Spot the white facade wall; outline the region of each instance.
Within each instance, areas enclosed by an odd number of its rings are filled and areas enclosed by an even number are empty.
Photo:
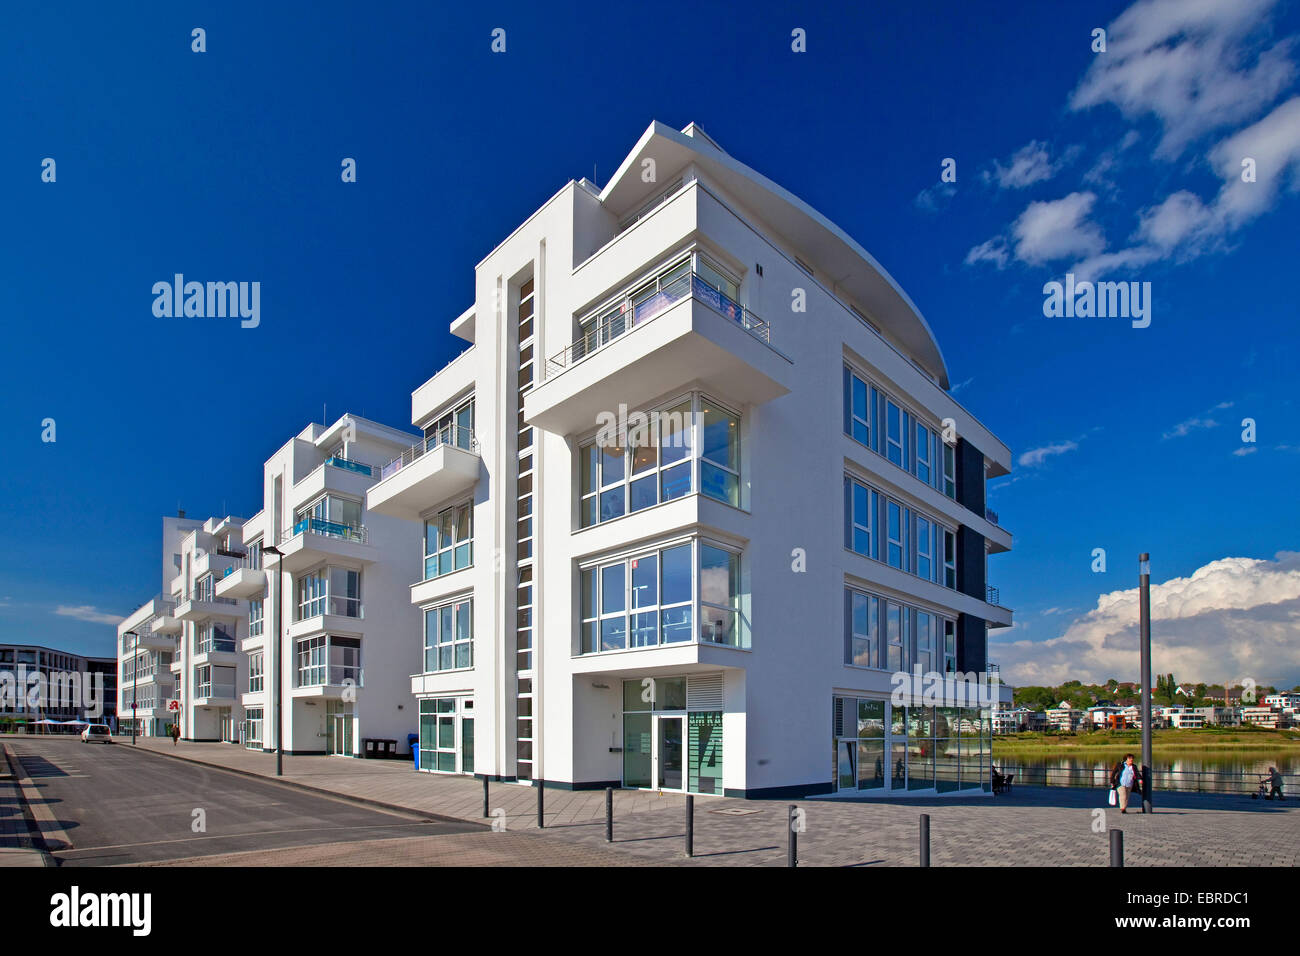
[[[844,597],[846,584],[947,617],[1009,625],[1011,613],[977,596],[929,582],[844,548],[844,477],[849,472],[906,505],[979,535],[992,552],[1010,548],[1011,535],[844,435],[842,370],[846,360],[935,426],[947,418],[983,456],[983,471],[999,475],[1009,468],[1010,452],[948,394],[938,349],[902,294],[830,224],[703,142],[655,125],[600,197],[586,182],[568,184],[476,267],[475,305],[452,324],[474,347],[413,393],[412,423],[422,426],[472,392],[478,459],[465,462],[469,482],[455,480],[455,454],[398,474],[369,490],[370,512],[397,515],[419,529],[421,519],[472,495],[474,566],[411,588],[416,609],[465,595],[474,601],[474,666],[412,677],[417,698],[474,698],[474,773],[509,779],[524,775],[515,741],[518,678],[533,682],[532,776],[562,786],[587,787],[620,783],[623,773],[623,680],[720,674],[723,684],[723,785],[728,792],[752,794],[825,790],[832,778],[832,699],[839,695],[885,700],[892,689],[890,672],[845,664]],[[749,648],[692,643],[584,655],[579,652],[580,565],[683,537],[699,535],[741,551],[741,610],[751,627]],[[640,411],[694,389],[740,413],[740,504],[738,508],[695,493],[589,528],[578,527],[578,447],[597,430],[600,412]],[[696,300],[677,305],[560,374],[545,375],[546,361],[578,339],[577,319],[693,246],[741,279],[736,300],[771,326],[771,345],[764,344]],[[533,428],[533,667],[516,669],[516,395],[519,352],[516,312],[522,286],[532,280],[536,297],[533,387],[523,410]],[[658,158],[658,183],[685,180],[677,195],[615,238],[618,221],[659,188],[635,184],[646,152]],[[843,278],[849,291],[824,278],[851,254],[864,280]],[[869,330],[843,303],[858,286],[857,303],[876,320],[884,335]],[[792,310],[793,289],[803,289],[805,311]],[[983,670],[984,646],[965,648]],[[813,267],[811,277],[794,261],[795,255]],[[911,360],[899,350],[914,342]]]

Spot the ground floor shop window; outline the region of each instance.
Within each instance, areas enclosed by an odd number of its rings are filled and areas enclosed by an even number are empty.
[[[474,750],[475,746],[473,704],[472,700],[452,697],[421,699],[419,721],[419,769],[426,771],[469,774],[474,772]]]
[[[244,736],[245,746],[249,749],[261,749],[263,744],[264,708],[254,708],[250,707],[246,709]]]
[[[720,675],[709,675],[699,678],[673,677],[624,681],[623,748],[623,783],[626,787],[706,793],[723,793],[723,731]]]
[[[987,709],[963,707],[895,706],[890,701],[848,697],[834,697],[833,772],[837,790],[934,791],[989,790],[991,785],[991,712]]]

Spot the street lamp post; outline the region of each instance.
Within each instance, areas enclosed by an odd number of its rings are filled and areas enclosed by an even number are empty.
[[[132,745],[135,745],[138,732],[137,697],[138,683],[138,662],[137,658],[138,644],[138,633],[134,631],[129,631],[124,634],[132,638],[131,651],[131,657],[133,676],[132,717]]]
[[[1143,718],[1142,725],[1142,813],[1152,813],[1151,789],[1152,765],[1152,740],[1151,657],[1149,553],[1140,553],[1139,560],[1140,665],[1141,669]]]
[[[282,637],[283,621],[282,607],[283,603],[283,583],[282,564],[284,555],[276,545],[263,545],[263,554],[271,554],[277,556],[275,653],[276,667],[274,688],[275,692],[276,735],[277,739],[276,758],[276,776],[283,776],[283,742],[284,732],[282,700],[283,696],[283,641]]]

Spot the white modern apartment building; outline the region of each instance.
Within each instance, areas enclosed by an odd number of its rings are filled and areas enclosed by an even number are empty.
[[[237,689],[246,678],[247,662],[240,650],[241,640],[247,636],[248,608],[244,601],[217,592],[217,585],[245,556],[242,541],[243,518],[229,516],[210,518],[181,538],[180,571],[171,581],[170,592],[173,609],[152,631],[176,635],[170,668],[176,679],[174,697],[180,706],[176,717],[182,738],[189,740],[238,742],[242,712]]]
[[[378,479],[383,465],[403,452],[417,436],[346,414],[329,426],[312,423],[282,446],[263,465],[263,509],[242,524],[242,555],[215,585],[216,599],[232,602],[240,609],[233,711],[239,715],[238,738],[248,748],[274,750],[279,742],[275,687],[279,681],[285,753],[362,756],[364,738],[398,741],[402,750],[419,723],[408,676],[416,667],[415,643],[420,617],[410,600],[410,588],[420,554],[421,530],[406,520],[370,513],[365,504],[366,491]]]
[[[390,464],[366,496],[368,512],[409,522],[422,533],[423,554],[409,560],[410,604],[421,613],[409,639],[423,769],[577,788],[620,786],[757,796],[827,792],[928,793],[988,788],[991,711],[976,698],[954,703],[955,673],[987,674],[987,629],[1012,623],[987,580],[987,555],[1010,550],[1012,538],[985,508],[985,480],[1009,471],[1009,449],[952,397],[940,346],[911,300],[860,245],[807,204],[732,157],[694,125],[680,132],[654,122],[602,190],[586,180],[568,183],[476,266],[474,302],[450,326],[471,347],[412,394],[412,419],[425,438]],[[896,702],[894,674],[913,670],[941,676],[942,699],[909,685]]]
[[[182,510],[177,516],[162,518],[160,592],[121,621],[117,629],[118,666],[117,673],[119,731],[130,732],[135,725],[138,733],[148,736],[165,736],[180,713],[168,709],[168,702],[176,696],[178,675],[172,664],[179,660],[182,622],[176,617],[172,583],[184,569],[182,556],[185,538],[203,527],[203,521],[186,518]]]

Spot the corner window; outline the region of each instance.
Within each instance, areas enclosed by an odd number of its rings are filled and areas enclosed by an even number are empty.
[[[447,670],[473,667],[472,640],[472,600],[462,600],[425,609],[424,660],[424,672],[429,673]]]
[[[690,494],[697,483],[701,493],[738,507],[740,499],[739,417],[701,394],[693,394],[690,398],[651,412],[632,412],[625,421],[604,425],[595,439],[579,448],[579,525],[584,528]],[[699,478],[693,474],[698,460]]]
[[[454,571],[469,567],[472,563],[472,505],[468,502],[445,510],[436,517],[425,521],[425,554],[424,571],[426,581]]]
[[[748,647],[748,634],[741,607],[739,553],[698,540],[652,550],[627,558],[582,569],[580,586],[582,615],[579,649],[580,654],[650,647],[696,640],[736,647]],[[701,622],[697,633],[692,622]]]

